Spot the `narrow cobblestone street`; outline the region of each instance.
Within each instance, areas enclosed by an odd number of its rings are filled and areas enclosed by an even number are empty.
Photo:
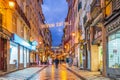
[[[59,68],[55,68],[55,66],[54,65],[50,65],[46,66],[45,65],[40,67],[36,66],[38,67],[33,67],[17,71],[10,73],[4,76],[2,76],[1,75],[0,80],[112,80],[112,79],[104,77],[102,75],[101,76],[99,72],[92,72],[85,70],[81,70],[74,66],[70,67],[66,66],[66,64],[61,64],[60,63]]]
[[[49,65],[48,67],[41,71],[39,71],[41,72],[29,80],[82,80],[79,78],[71,72],[68,70],[66,70],[68,69],[60,65],[58,69],[56,69],[54,65]]]
[[[0,0],[0,80],[120,80],[120,0]]]

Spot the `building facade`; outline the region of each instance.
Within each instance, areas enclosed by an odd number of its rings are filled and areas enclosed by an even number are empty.
[[[120,2],[119,0],[115,0],[113,1],[110,0],[106,1],[105,15],[106,14],[105,22],[104,26],[105,24],[106,36],[106,40],[107,38],[106,42],[107,48],[106,53],[107,57],[106,55],[107,60],[106,58],[107,68],[107,76],[114,78],[116,78],[120,77],[120,63],[119,59],[120,61],[119,56],[120,58],[119,49],[120,49],[119,44],[120,40],[119,39],[120,34],[119,32],[120,28],[119,24],[120,20],[119,9],[120,11]]]
[[[74,43],[75,39],[74,37],[75,31],[74,23],[75,25],[75,12],[74,8],[75,4],[75,0],[67,0],[68,4],[68,13],[65,21],[69,23],[70,23],[70,25],[66,25],[64,29],[64,34],[65,34],[63,38],[64,43],[64,47],[66,51],[65,51],[68,55],[71,54],[74,56],[75,54],[74,53],[75,51],[73,47],[74,47]]]
[[[0,71],[10,72],[15,70],[22,69],[29,67],[32,62],[38,63],[40,60],[40,54],[44,53],[44,52],[43,48],[44,50],[45,40],[49,46],[51,46],[51,37],[49,29],[47,33],[46,32],[46,31],[42,29],[41,25],[44,24],[44,15],[43,15],[41,6],[43,2],[42,0],[35,0],[34,2],[31,0],[15,0],[14,2],[15,6],[11,8],[9,5],[9,0],[1,0],[0,3],[0,45],[4,45],[2,46],[0,46],[0,53],[1,51],[0,58]],[[42,48],[43,51],[41,52],[40,52]],[[45,38],[44,40],[44,36]]]
[[[78,59],[78,64],[80,68],[86,69],[92,71],[99,71],[102,75],[114,78],[116,78],[120,77],[119,72],[120,72],[119,67],[120,69],[119,58],[119,36],[120,29],[119,26],[120,17],[119,19],[120,12],[119,14],[120,8],[120,1],[118,0],[78,0],[78,4],[79,20],[78,18],[79,23],[77,23],[77,16],[74,20],[72,17],[73,14],[74,16],[76,12],[77,15],[77,12],[71,10],[73,9],[69,6],[70,9],[68,9],[68,14],[66,20],[67,21],[73,20],[74,25],[75,26],[71,25],[73,30],[74,30],[78,24],[80,31],[79,30],[77,31],[75,30],[75,39],[74,43],[72,42],[74,44],[76,43],[77,35],[76,33],[79,32],[79,36],[78,41],[79,48],[75,47],[75,53],[79,52],[77,53],[80,55],[77,55]],[[70,36],[71,31],[70,26],[65,26],[64,33],[63,42],[65,43],[64,46],[65,51],[67,52],[71,49],[70,42],[71,37]],[[70,0],[67,1],[69,1],[69,5],[70,5]],[[75,6],[71,6],[74,7],[75,10]]]
[[[25,15],[23,11],[20,7],[18,3],[16,2],[18,1],[13,2],[15,3],[15,6],[12,8],[10,8],[8,2],[9,4],[9,0],[4,1],[2,0],[0,3],[1,4],[1,8],[0,9],[1,9],[0,13],[1,17],[1,33],[2,35],[0,36],[4,36],[8,38],[1,37],[0,43],[5,46],[1,46],[1,49],[0,49],[2,53],[1,59],[4,59],[4,61],[1,60],[1,65],[2,63],[1,70],[8,72],[15,70],[21,69],[25,68],[29,66],[29,58],[30,50],[32,50],[32,45],[29,43],[28,42],[30,37],[31,36],[27,34],[30,34],[30,24]],[[9,36],[8,37],[3,34],[9,34]]]

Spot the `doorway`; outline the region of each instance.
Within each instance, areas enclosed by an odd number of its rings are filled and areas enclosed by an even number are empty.
[[[0,71],[6,71],[7,69],[7,40],[2,38],[0,38],[0,46],[1,44],[0,49]]]

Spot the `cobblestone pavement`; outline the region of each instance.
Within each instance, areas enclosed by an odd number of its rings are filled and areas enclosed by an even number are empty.
[[[40,74],[38,74],[29,80],[81,80],[81,79],[72,73],[64,67],[59,65],[59,68],[57,69],[53,66],[55,65],[51,65],[49,66],[43,70],[38,73]]]
[[[45,68],[46,67],[30,67],[32,68],[28,68],[14,72],[8,74],[4,76],[0,77],[0,80],[29,80],[29,78],[31,78],[34,74],[35,76],[35,72],[36,73]]]
[[[77,74],[84,80],[112,80],[112,79],[104,77],[102,75],[101,76],[99,72],[93,72],[85,70],[80,70],[76,67],[75,66],[69,67],[66,66],[66,64],[63,64],[64,68],[65,67],[72,72]]]
[[[57,69],[53,66],[55,65],[50,65],[47,67],[46,68],[42,67],[33,67],[22,70],[17,71],[12,73],[10,73],[4,76],[0,77],[0,80],[112,80],[112,79],[104,77],[102,75],[101,76],[99,72],[92,72],[85,70],[80,70],[76,67],[75,66],[69,67],[68,67],[64,64],[61,65],[60,64],[58,69]]]

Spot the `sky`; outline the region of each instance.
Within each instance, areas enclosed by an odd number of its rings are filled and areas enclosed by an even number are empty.
[[[67,3],[66,0],[42,0],[44,1],[42,6],[42,10],[45,18],[45,23],[50,24],[55,24],[59,22],[64,22],[67,15],[68,9]],[[59,46],[60,45],[62,41],[63,31],[64,26],[53,26],[55,27],[51,27],[49,28],[51,32],[52,36],[52,46]]]

